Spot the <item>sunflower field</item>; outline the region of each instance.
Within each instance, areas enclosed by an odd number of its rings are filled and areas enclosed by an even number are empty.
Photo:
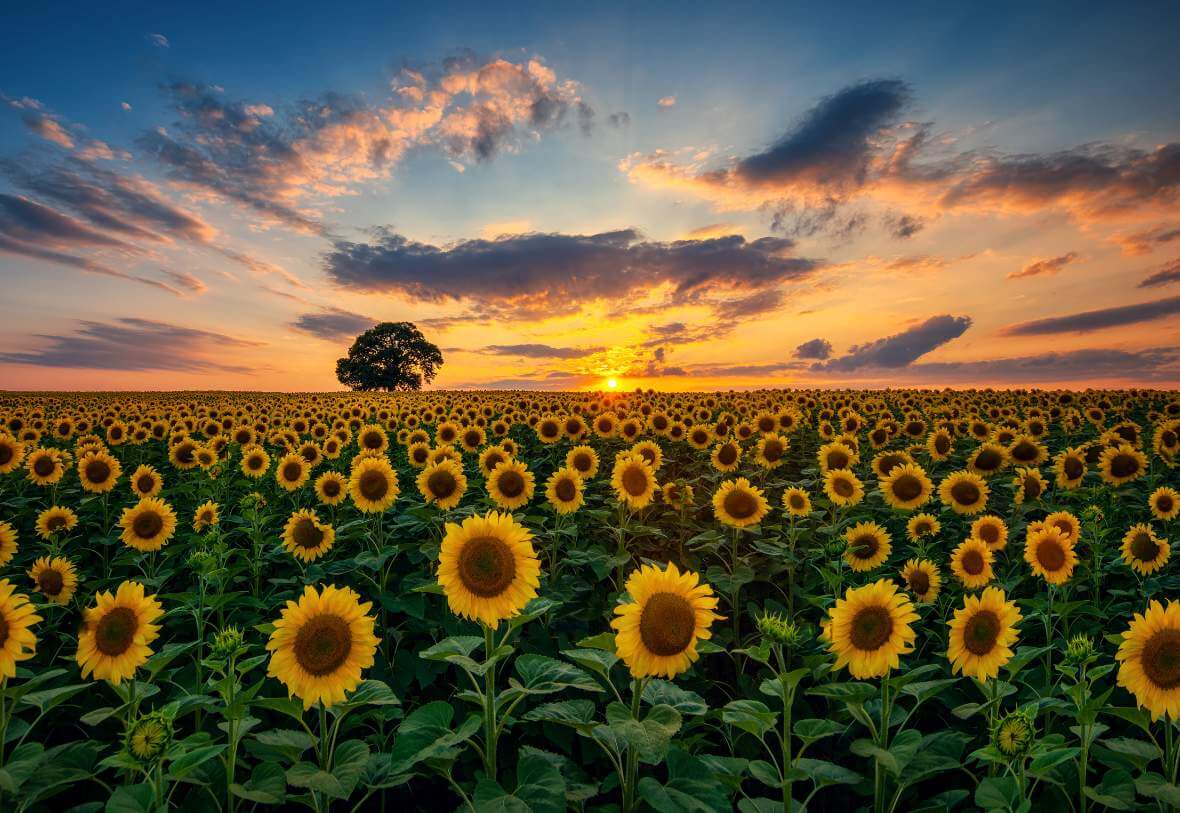
[[[527,392],[0,394],[0,811],[486,810],[491,811],[1071,811],[1180,810],[1180,570],[1171,553],[1180,511],[1180,394],[1157,391],[770,391],[733,393],[531,393]]]

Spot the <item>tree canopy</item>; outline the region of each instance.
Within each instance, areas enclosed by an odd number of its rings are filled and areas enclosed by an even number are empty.
[[[386,322],[377,325],[358,336],[350,348],[346,357],[337,360],[336,373],[339,381],[353,390],[368,391],[401,391],[418,390],[426,383],[431,382],[444,362],[442,354],[437,346],[427,340],[414,324],[407,322]]]

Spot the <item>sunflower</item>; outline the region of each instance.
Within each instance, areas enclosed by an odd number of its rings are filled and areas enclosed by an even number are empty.
[[[453,613],[495,628],[503,620],[516,616],[537,593],[539,586],[540,566],[533,547],[531,533],[510,514],[492,511],[483,516],[468,517],[462,524],[447,523],[441,546],[437,576]]]
[[[1168,724],[1173,726],[1180,717],[1180,602],[1169,600],[1166,607],[1153,599],[1144,614],[1136,614],[1123,636],[1116,658],[1120,665],[1116,682],[1135,696],[1137,705],[1148,710],[1153,721],[1164,715],[1168,715]]]
[[[643,458],[620,453],[615,459],[611,483],[618,501],[625,502],[631,510],[639,510],[650,504],[654,496],[657,483],[655,473]]]
[[[163,478],[155,468],[148,464],[141,464],[135,470],[129,479],[129,486],[132,493],[138,498],[153,497],[158,495],[164,486]]]
[[[416,480],[419,491],[427,503],[434,503],[439,509],[448,510],[458,505],[467,487],[467,480],[461,466],[450,460],[446,460],[423,468]]]
[[[810,497],[806,490],[798,487],[790,487],[783,492],[782,499],[783,506],[790,516],[795,517],[804,517],[810,514],[812,510]]]
[[[957,513],[967,515],[972,515],[983,511],[987,504],[989,489],[982,476],[966,471],[957,471],[944,478],[939,488],[939,495],[942,502]]]
[[[94,493],[104,493],[112,491],[122,471],[120,463],[115,458],[105,451],[98,451],[85,453],[78,461],[77,470],[82,487],[87,491]]]
[[[565,460],[565,465],[576,470],[584,480],[588,480],[597,475],[600,463],[598,453],[589,446],[583,445],[572,448],[567,454]]]
[[[16,663],[30,659],[35,653],[37,639],[31,628],[36,623],[43,619],[35,613],[35,609],[26,595],[15,592],[15,586],[6,578],[0,581],[0,682],[16,676]]]
[[[299,697],[306,710],[318,702],[326,708],[342,701],[360,684],[363,670],[373,665],[379,640],[374,634],[375,619],[368,614],[372,606],[370,602],[360,602],[358,594],[351,589],[325,585],[321,591],[308,584],[298,602],[288,601],[275,624],[266,647],[271,653],[267,676],[278,678],[287,688],[290,696]]]
[[[400,493],[400,489],[396,473],[385,457],[364,457],[354,463],[349,480],[349,493],[358,510],[364,513],[378,513],[386,511],[396,500]]]
[[[548,416],[540,420],[535,427],[536,435],[541,442],[548,445],[556,443],[562,439],[563,435],[561,422],[554,417]]]
[[[292,513],[285,524],[282,538],[284,548],[290,553],[304,562],[312,562],[329,551],[333,546],[335,539],[335,531],[330,525],[320,523],[318,515],[311,509],[301,509]]]
[[[582,478],[577,471],[569,467],[565,467],[557,470],[551,475],[546,484],[546,498],[557,513],[563,515],[575,512],[583,505],[584,501]]]
[[[747,478],[742,477],[735,480],[728,480],[722,483],[713,497],[714,512],[717,519],[725,524],[735,528],[745,528],[760,523],[768,512],[769,507],[761,489],[752,485]]]
[[[839,506],[850,506],[858,504],[864,497],[863,485],[860,480],[852,471],[845,469],[836,469],[827,472],[824,476],[824,491],[833,504]]]
[[[1025,546],[1024,557],[1035,575],[1042,577],[1050,584],[1059,585],[1068,581],[1077,562],[1073,541],[1058,528],[1053,526],[1030,530]]]
[[[825,474],[832,470],[845,469],[851,469],[859,460],[858,455],[847,445],[840,441],[833,441],[821,447],[817,454],[820,470]]]
[[[62,605],[67,604],[75,593],[78,582],[75,564],[62,557],[39,557],[27,573],[35,585],[35,589],[43,595],[50,602]]]
[[[117,686],[123,679],[132,678],[137,668],[145,663],[152,654],[151,645],[158,636],[160,627],[155,623],[163,614],[163,609],[155,597],[146,595],[142,584],[125,580],[114,595],[107,591],[96,593],[94,606],[85,610],[84,621],[79,637],[76,657],[83,679],[93,674],[95,679],[108,680]]]
[[[43,539],[48,540],[60,533],[67,533],[75,528],[78,523],[78,518],[75,512],[70,508],[61,506],[53,506],[40,512],[36,522],[37,534]]]
[[[1014,496],[1014,502],[1018,505],[1037,500],[1043,495],[1047,485],[1047,481],[1038,469],[1021,467],[1017,469],[1013,481],[1015,487]]]
[[[365,451],[372,452],[382,455],[386,452],[389,446],[389,438],[384,428],[375,424],[369,424],[360,428],[356,436],[358,448]]]
[[[929,455],[932,460],[939,461],[947,459],[953,449],[954,442],[953,435],[946,429],[937,429],[928,436],[926,444],[926,448]]]
[[[985,442],[978,447],[967,460],[966,466],[967,470],[986,478],[996,474],[1007,466],[1009,461],[1007,448],[997,443],[991,442]]]
[[[197,508],[194,513],[193,522],[194,531],[200,532],[207,528],[218,525],[220,520],[218,504],[212,500],[208,500]]]
[[[1137,479],[1146,473],[1147,461],[1143,453],[1136,448],[1127,444],[1122,444],[1104,449],[1099,460],[1100,471],[1102,479],[1112,485],[1118,486]]]
[[[847,529],[845,533],[846,549],[843,558],[855,572],[867,572],[882,564],[892,551],[891,536],[884,527],[874,522],[862,522]]]
[[[1043,525],[1056,527],[1069,538],[1071,542],[1075,544],[1080,540],[1081,532],[1081,522],[1076,516],[1067,511],[1057,511],[1046,516],[1042,521]]]
[[[408,461],[412,467],[420,469],[425,467],[430,462],[430,445],[424,441],[417,441],[412,443],[408,446],[406,451]],[[483,467],[484,456],[494,452],[495,447],[490,447],[481,454],[480,458],[481,470]]]
[[[176,468],[180,470],[190,470],[196,468],[199,464],[196,454],[200,445],[188,438],[180,438],[178,442],[169,449],[169,461]]]
[[[123,509],[119,524],[122,529],[121,540],[128,546],[142,552],[150,552],[159,550],[167,543],[175,531],[177,520],[174,510],[165,502],[157,498],[143,498],[133,507]]]
[[[460,435],[459,440],[461,446],[466,452],[473,453],[479,450],[486,442],[486,431],[480,426],[474,425],[465,428]]]
[[[850,588],[833,606],[823,627],[829,651],[836,657],[833,669],[847,667],[854,678],[861,679],[884,676],[900,665],[900,655],[913,651],[915,635],[912,625],[918,618],[909,599],[898,591],[898,586],[884,578],[871,584],[857,588]]]
[[[1017,626],[1021,619],[1021,614],[1015,603],[1007,600],[1004,591],[995,587],[988,587],[979,596],[965,595],[963,607],[956,609],[952,620],[948,622],[949,636],[947,656],[952,666],[953,673],[966,675],[982,681],[997,677],[1000,668],[1013,657],[1012,647],[1019,637]]]
[[[969,537],[955,548],[950,557],[950,566],[952,571],[966,589],[973,590],[986,586],[994,577],[993,563],[995,555],[984,541],[973,537]]]
[[[501,509],[513,510],[525,505],[533,498],[535,487],[535,478],[524,463],[510,458],[497,465],[487,479],[486,486],[488,494]]]
[[[321,504],[329,506],[334,506],[343,502],[347,496],[347,480],[341,473],[334,471],[326,471],[317,478],[314,484],[314,488],[318,499]]]
[[[694,503],[694,490],[691,485],[677,481],[669,481],[660,487],[660,494],[665,503],[678,511],[691,507]]]
[[[6,565],[15,555],[18,549],[18,534],[15,528],[7,521],[0,521],[0,566]]]
[[[1141,523],[1131,526],[1123,537],[1121,549],[1122,556],[1127,565],[1141,575],[1148,575],[1161,569],[1170,558],[1171,549],[1168,541],[1159,539],[1149,525]]]
[[[270,457],[266,451],[258,445],[243,450],[243,455],[240,466],[242,472],[247,478],[256,479],[263,477],[269,468],[270,462]]]
[[[1165,521],[1173,519],[1180,515],[1180,493],[1171,487],[1161,486],[1150,495],[1148,502],[1153,516],[1160,521]]]
[[[485,478],[489,476],[496,466],[512,457],[505,450],[498,446],[489,446],[482,451],[478,457],[478,465]]]
[[[0,432],[0,475],[10,473],[20,467],[25,457],[25,446],[7,433]]]
[[[880,488],[886,502],[895,510],[910,511],[926,503],[930,498],[933,489],[933,485],[922,468],[913,464],[903,464],[893,468],[889,474],[880,481]]]
[[[658,472],[663,464],[663,452],[660,446],[656,442],[649,440],[645,440],[636,443],[628,450],[630,454],[641,456],[648,464],[652,468],[653,472]],[[740,447],[737,452],[740,456]]]
[[[937,597],[941,589],[942,578],[938,568],[934,562],[924,559],[916,560],[911,558],[901,570],[900,574],[910,592],[918,603],[932,603]]]
[[[616,605],[611,625],[615,632],[615,650],[635,678],[658,676],[670,679],[688,670],[699,656],[697,650],[698,641],[711,639],[710,628],[714,621],[723,619],[715,612],[718,601],[709,585],[701,582],[698,574],[690,571],[680,572],[674,563],[669,563],[662,569],[654,565],[645,565],[631,574],[626,583],[626,592],[631,600]]]
[[[25,459],[28,480],[39,486],[53,485],[59,482],[64,474],[65,468],[62,458],[62,452],[56,449],[36,448]]]
[[[904,451],[886,451],[875,456],[871,463],[872,472],[879,479],[886,477],[895,467],[915,462],[911,455]]]
[[[1074,489],[1081,485],[1087,471],[1087,460],[1083,450],[1076,448],[1069,448],[1059,453],[1054,460],[1055,481],[1059,488],[1067,489]]]
[[[934,515],[927,513],[919,513],[911,517],[907,523],[907,535],[911,541],[916,542],[926,536],[937,536],[941,531],[941,523]]]
[[[758,440],[755,449],[754,460],[762,468],[770,470],[778,467],[784,462],[784,458],[789,447],[789,439],[776,433],[766,433]]]
[[[279,459],[274,478],[285,491],[292,492],[302,487],[310,477],[310,467],[302,455],[297,452],[291,452]]]
[[[1008,528],[1003,519],[994,515],[986,515],[976,519],[971,525],[970,532],[971,536],[984,542],[992,552],[1006,549],[1008,538]]]

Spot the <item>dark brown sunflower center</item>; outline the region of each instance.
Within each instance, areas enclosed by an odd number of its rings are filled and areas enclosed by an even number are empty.
[[[543,437],[550,438],[556,437],[559,433],[560,429],[556,422],[546,421],[541,424],[541,433]]]
[[[1132,476],[1139,471],[1139,463],[1136,457],[1132,455],[1120,453],[1114,456],[1111,461],[1111,471],[1113,475],[1120,478]]]
[[[195,450],[195,445],[188,443],[184,443],[176,448],[176,459],[182,463],[187,464],[193,461],[193,457]]]
[[[784,450],[782,443],[776,440],[769,440],[764,444],[763,451],[763,455],[765,459],[771,462],[775,462],[783,456]]]
[[[644,647],[655,655],[665,657],[677,655],[686,650],[693,641],[696,627],[696,614],[690,603],[683,597],[672,593],[660,592],[649,596],[640,615],[639,631]]]
[[[1169,513],[1173,510],[1175,503],[1174,499],[1168,494],[1161,494],[1156,499],[1156,508],[1161,513]]]
[[[889,454],[882,457],[878,463],[878,471],[881,477],[887,476],[896,466],[905,464],[906,460],[898,455]]]
[[[367,432],[362,435],[361,440],[361,445],[365,448],[371,450],[377,450],[382,448],[383,444],[383,440],[380,434],[376,432]]]
[[[1038,450],[1035,444],[1027,441],[1021,441],[1014,446],[1011,451],[1012,458],[1020,462],[1029,462],[1036,459],[1038,455]]]
[[[517,471],[513,469],[509,469],[501,474],[497,481],[497,485],[501,493],[506,497],[511,499],[519,496],[523,493],[525,486],[525,481],[523,476]]]
[[[973,655],[982,656],[988,654],[996,646],[1001,626],[999,617],[992,610],[982,610],[972,615],[965,625],[963,632],[964,645]]]
[[[138,615],[129,607],[116,607],[105,614],[99,621],[95,630],[95,644],[98,650],[105,655],[113,657],[123,654],[131,647],[139,625]]]
[[[85,473],[88,481],[94,483],[105,483],[111,474],[111,468],[108,463],[100,459],[96,459],[88,462],[85,467]]]
[[[11,445],[7,443],[0,443],[0,465],[5,465],[9,463],[14,456],[14,451]]]
[[[585,453],[577,453],[572,459],[572,464],[574,468],[581,472],[588,472],[592,468],[593,462],[591,456]]]
[[[848,478],[838,477],[833,480],[832,485],[834,492],[841,497],[850,497],[856,492],[853,484]]]
[[[263,468],[263,458],[259,455],[252,455],[247,460],[247,467],[253,470],[257,470]]]
[[[1141,655],[1141,663],[1145,675],[1154,685],[1167,690],[1180,686],[1180,630],[1168,628],[1158,631],[1145,643]]]
[[[47,568],[40,573],[37,578],[38,589],[44,594],[51,597],[56,596],[61,593],[64,585],[64,580],[63,575],[60,571],[51,568]]]
[[[513,553],[508,544],[502,540],[494,537],[478,537],[466,542],[459,555],[458,567],[460,580],[470,592],[482,598],[491,598],[501,595],[512,584],[516,574],[516,565]]]
[[[850,640],[854,647],[863,651],[874,651],[886,643],[892,635],[894,623],[892,616],[887,608],[879,606],[868,606],[857,611],[850,624]]]
[[[917,476],[908,473],[900,476],[892,482],[892,489],[894,496],[903,501],[910,501],[918,498],[922,495],[923,487],[921,481]]]
[[[717,457],[720,463],[727,466],[732,465],[737,459],[737,448],[731,444],[725,444],[719,448]]]
[[[341,492],[341,482],[335,479],[328,479],[322,482],[322,490],[325,496],[332,498],[338,496]]]
[[[574,419],[566,420],[565,426],[565,430],[568,435],[575,436],[581,434],[582,429],[582,425],[580,421]]]
[[[975,467],[983,471],[992,471],[999,468],[1003,461],[1003,458],[999,452],[994,449],[987,448],[980,451],[976,457]]]
[[[759,505],[755,495],[744,489],[734,488],[727,493],[723,503],[726,512],[735,519],[744,520],[752,517],[757,513]]]
[[[624,489],[630,496],[638,497],[644,494],[648,487],[648,479],[644,470],[639,466],[633,465],[628,467],[623,471],[621,479]]]
[[[1028,499],[1034,499],[1040,496],[1042,490],[1040,482],[1037,478],[1029,476],[1023,480],[1024,495]]]
[[[916,535],[924,535],[932,533],[933,529],[929,521],[923,520],[914,524],[914,531]]]
[[[56,532],[64,528],[67,523],[67,519],[64,515],[56,514],[49,517],[46,523],[46,526],[51,533]]]
[[[1159,546],[1149,533],[1140,531],[1133,539],[1130,546],[1131,553],[1135,559],[1145,562],[1149,562],[1154,561],[1159,552]]]
[[[989,522],[979,526],[978,535],[981,540],[990,545],[998,543],[1000,536],[1000,531],[998,526]]]
[[[879,542],[875,535],[870,534],[866,534],[856,537],[851,541],[849,546],[850,550],[855,557],[859,559],[867,560],[872,558],[876,555],[880,548]]]
[[[935,439],[934,446],[936,451],[940,454],[946,454],[949,450],[951,446],[951,442],[949,437],[945,435],[938,435]]]
[[[457,481],[451,472],[443,469],[432,472],[427,481],[427,487],[431,494],[437,499],[445,499],[453,495],[457,488]]]
[[[474,447],[479,445],[482,439],[480,433],[474,430],[469,430],[464,435],[464,444],[469,447]]]
[[[346,662],[352,647],[352,636],[348,623],[338,616],[330,613],[324,613],[310,619],[301,626],[296,636],[293,651],[296,662],[307,672],[313,676],[319,677],[333,673]]]
[[[307,549],[314,549],[321,545],[324,539],[324,531],[313,521],[306,517],[298,520],[293,530],[292,537],[297,546]]]
[[[961,564],[965,572],[973,576],[979,575],[983,572],[985,565],[985,561],[981,552],[977,550],[972,549],[965,552],[961,559]]]
[[[906,579],[909,587],[912,592],[919,596],[923,596],[930,590],[930,579],[929,574],[921,570],[913,570]]]
[[[368,470],[362,474],[359,484],[359,490],[364,498],[373,501],[378,501],[384,498],[389,490],[389,484],[383,472],[376,470]]]
[[[804,507],[805,503],[803,496],[799,494],[792,494],[789,499],[790,505],[793,509],[800,510]]]
[[[289,482],[297,482],[302,475],[303,469],[301,464],[295,461],[291,461],[284,465],[282,472],[283,478]]]
[[[1045,570],[1051,573],[1059,570],[1064,566],[1066,559],[1066,553],[1062,544],[1055,539],[1050,538],[1042,541],[1038,546],[1036,552],[1037,560]]]
[[[137,478],[136,484],[137,490],[141,493],[148,493],[152,491],[155,485],[155,480],[151,475],[145,474]]]
[[[6,618],[0,615],[0,647],[4,646],[9,636],[10,631],[9,624]]]
[[[132,532],[141,539],[151,539],[160,533],[164,526],[164,519],[159,513],[151,509],[146,509],[135,516],[132,525]]]
[[[851,459],[845,453],[838,451],[829,452],[826,458],[828,469],[839,469],[848,468]]]
[[[572,479],[565,477],[557,481],[554,488],[555,493],[558,499],[563,502],[569,502],[575,499],[577,491],[576,486]]]
[[[969,481],[959,481],[954,484],[950,491],[952,499],[957,503],[963,505],[972,505],[980,499],[980,490],[976,484]]]

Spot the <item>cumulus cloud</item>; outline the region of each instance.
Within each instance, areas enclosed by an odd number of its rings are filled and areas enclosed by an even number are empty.
[[[1162,265],[1155,271],[1139,283],[1138,287],[1142,288],[1162,286],[1176,282],[1180,282],[1180,257],[1173,260]]]
[[[794,242],[781,238],[763,238],[751,241],[737,235],[711,239],[666,242],[644,241],[633,228],[588,235],[542,233],[462,240],[444,247],[414,241],[388,230],[378,230],[372,243],[337,241],[323,259],[324,272],[335,284],[358,291],[395,293],[417,300],[435,302],[460,301],[477,304],[491,312],[542,315],[571,312],[589,301],[616,301],[667,286],[672,302],[715,304],[711,297],[754,294],[812,276],[824,263],[793,255]]]
[[[246,373],[250,368],[221,361],[224,354],[258,346],[256,342],[246,341],[218,333],[139,318],[124,318],[115,323],[82,321],[75,332],[67,334],[40,335],[36,338],[48,343],[39,349],[23,352],[0,353],[0,363],[27,364],[45,367],[131,371],[164,370],[168,371]]]
[[[844,355],[813,364],[812,369],[818,372],[850,372],[868,368],[893,369],[907,367],[921,357],[963,334],[972,324],[970,317],[939,315],[931,318],[902,332],[853,347]]]
[[[831,356],[833,349],[831,342],[821,338],[817,338],[805,342],[799,345],[795,349],[794,354],[795,358],[806,359],[826,360]]]
[[[291,324],[291,328],[331,341],[350,340],[377,324],[376,320],[370,317],[333,307],[328,307],[315,312],[301,314]],[[282,296],[282,292],[274,291]]]
[[[1005,335],[1013,336],[1036,335],[1049,335],[1065,333],[1083,333],[1152,321],[1180,313],[1180,296],[1129,305],[1094,310],[1063,316],[1040,319],[1009,326],[1004,331]]]
[[[1007,279],[1018,279],[1046,275],[1056,275],[1068,265],[1076,261],[1080,257],[1077,252],[1072,251],[1065,254],[1051,258],[1036,260],[1027,264],[1021,270],[1011,272],[1007,275]]]

